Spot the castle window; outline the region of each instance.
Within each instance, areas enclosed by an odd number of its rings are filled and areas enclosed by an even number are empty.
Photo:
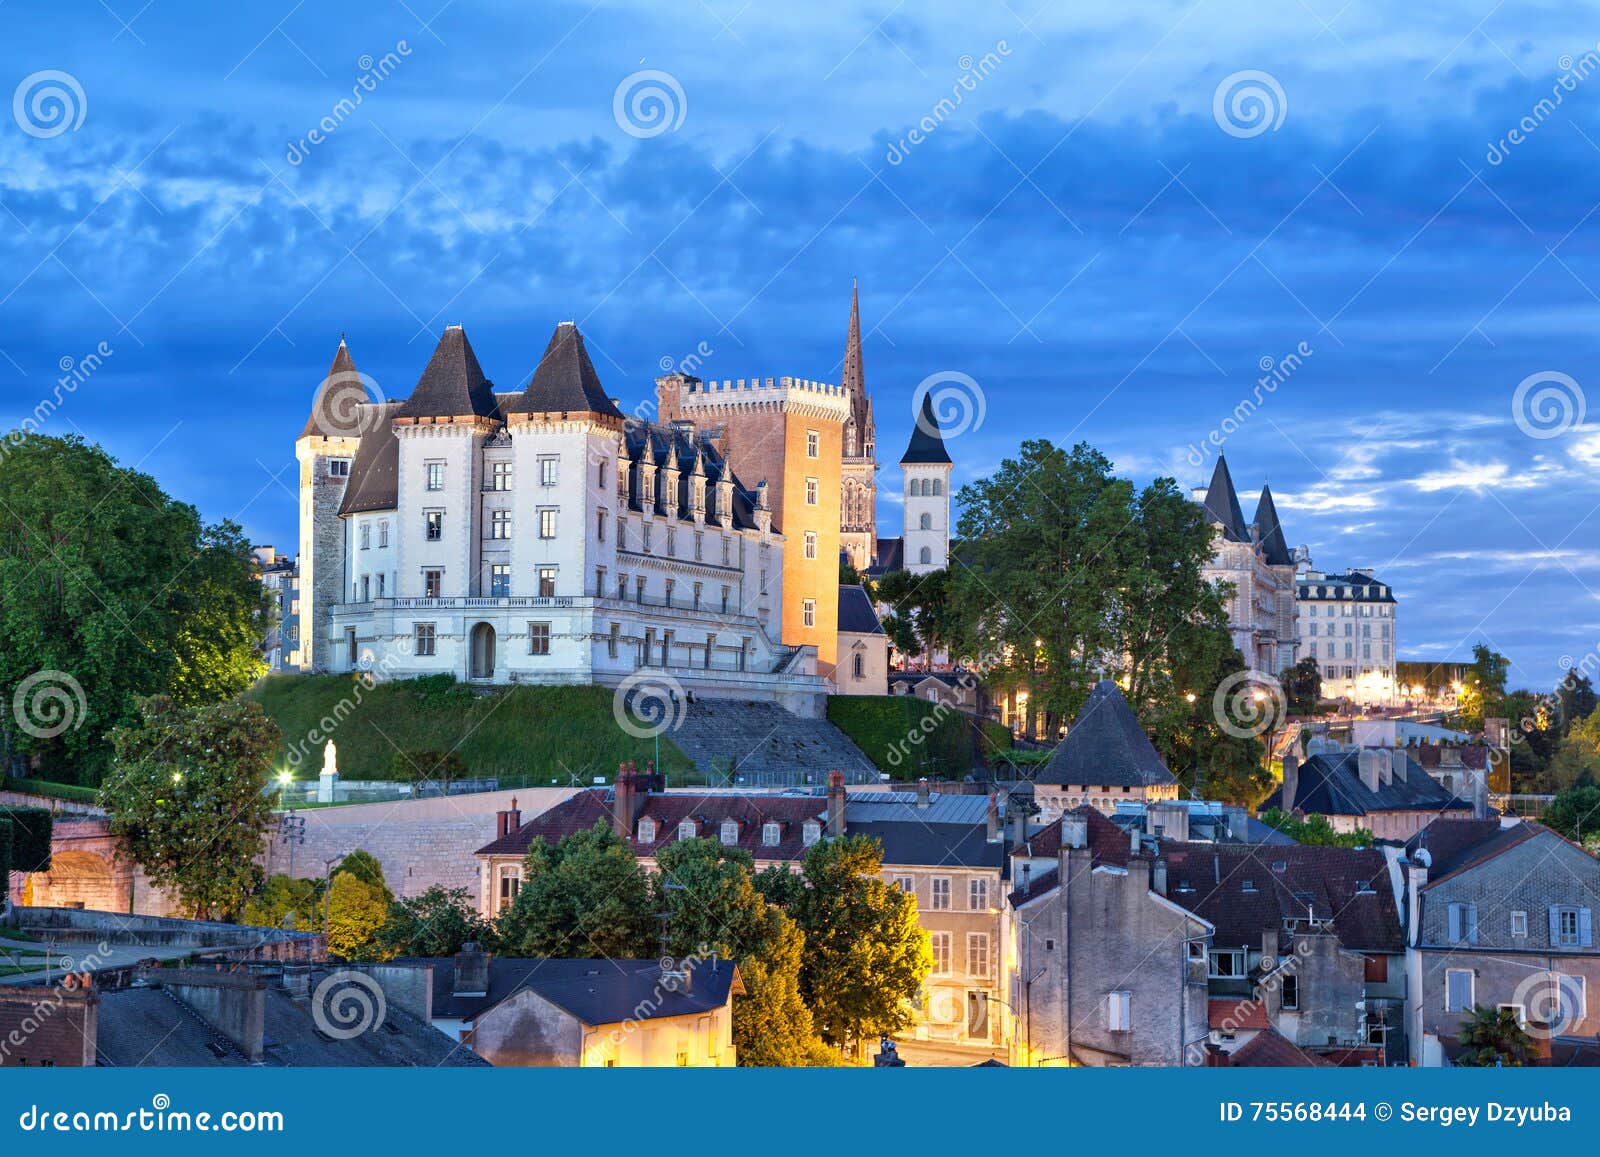
[[[389,522],[385,519],[378,522],[379,538],[378,545],[381,548],[386,548],[389,544]]]
[[[721,538],[721,561],[722,565],[726,566],[730,565],[731,539],[724,534]]]
[[[596,574],[595,594],[597,598],[605,598],[605,592],[606,568],[602,567],[596,567]]]
[[[559,460],[558,456],[541,456],[538,460],[541,486],[549,487],[557,485]]]
[[[442,541],[442,534],[444,511],[424,511],[425,523],[425,540],[430,541]]]
[[[919,528],[923,530],[932,530],[932,518],[930,513],[925,512],[920,515],[919,522]]]
[[[423,573],[424,598],[435,599],[441,597],[442,585],[442,571],[437,569],[427,569]]]
[[[818,505],[819,495],[819,482],[817,478],[809,477],[805,479],[805,504],[809,506],[814,506]]]
[[[620,633],[620,624],[614,622],[610,624],[607,642],[608,648],[608,657],[612,659],[618,658],[618,652]]]
[[[762,839],[763,845],[768,847],[777,846],[781,840],[781,824],[769,821],[763,824],[762,833]]]
[[[596,511],[597,521],[597,541],[603,544],[606,540],[606,520],[607,512],[603,508]]]
[[[360,549],[365,550],[370,548],[371,540],[371,528],[370,524],[361,524],[359,535],[360,543]]]
[[[927,546],[920,549],[919,558],[920,564],[931,564],[931,550]]]
[[[428,491],[442,491],[444,487],[445,463],[441,461],[431,461],[425,463],[425,486]]]
[[[813,599],[804,599],[802,603],[803,621],[803,625],[807,628],[812,628],[816,626],[815,619],[816,601]]]
[[[739,835],[739,825],[737,821],[729,819],[722,822],[720,826],[719,838],[721,843],[726,846],[731,846],[738,843]]]
[[[664,605],[669,607],[672,606],[675,589],[675,580],[669,578],[665,580],[664,589]]]
[[[853,677],[859,680],[864,678],[864,660],[862,655],[858,653],[853,656]]]
[[[507,461],[497,461],[490,464],[491,477],[490,482],[490,488],[494,491],[504,492],[511,490],[512,472],[512,463]]]
[[[507,564],[495,564],[491,566],[490,581],[490,596],[496,598],[505,598],[510,596],[511,590],[511,567]]]
[[[803,557],[808,560],[815,560],[817,557],[817,533],[814,531],[805,531],[804,536]]]
[[[616,598],[620,601],[626,600],[628,589],[628,575],[624,574],[619,574],[617,582],[617,587]]]
[[[721,613],[728,614],[728,606],[730,591],[728,586],[721,587]]]
[[[538,597],[555,597],[555,591],[557,568],[553,566],[540,566],[538,570]]]
[[[700,532],[696,532],[694,536],[694,561],[702,561],[703,557],[703,543],[704,535]]]
[[[414,648],[417,656],[434,656],[436,647],[436,633],[435,624],[431,622],[419,622],[414,624]]]
[[[544,539],[554,539],[557,534],[557,508],[548,508],[539,509],[539,538]]]
[[[931,485],[931,492],[933,496],[941,496],[942,492],[942,482],[938,479],[933,479]]]
[[[550,654],[551,626],[550,622],[529,622],[529,655],[535,655],[546,656]]]
[[[669,527],[667,531],[666,546],[666,553],[668,557],[676,557],[676,532],[674,528]]]
[[[511,512],[507,509],[498,509],[491,512],[490,521],[490,539],[503,540],[511,538]]]
[[[342,459],[330,460],[329,467],[329,475],[335,477],[348,477],[350,470],[350,461]]]
[[[703,584],[698,582],[693,584],[693,609],[697,611],[701,609],[703,590]]]
[[[642,575],[637,577],[636,582],[636,601],[641,605],[645,602],[647,577]]]
[[[819,458],[820,454],[820,435],[818,431],[814,430],[807,430],[806,435],[806,457],[813,459]]]

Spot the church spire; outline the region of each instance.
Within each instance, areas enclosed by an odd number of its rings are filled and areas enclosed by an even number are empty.
[[[841,374],[841,384],[850,407],[849,421],[853,429],[854,439],[846,437],[846,457],[871,457],[875,440],[871,407],[866,395],[862,357],[858,283],[853,280],[851,306],[845,354]]]

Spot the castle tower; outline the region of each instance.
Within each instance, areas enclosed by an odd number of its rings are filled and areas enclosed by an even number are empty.
[[[876,493],[875,430],[871,403],[866,392],[862,360],[858,289],[853,285],[846,349],[841,376],[841,386],[849,406],[849,413],[843,429],[843,447],[840,546],[843,554],[854,569],[864,571],[875,562],[876,540]]]
[[[844,429],[852,409],[843,387],[793,377],[706,381],[674,373],[657,381],[659,413],[662,421],[691,421],[704,430],[721,430],[721,449],[746,486],[766,483],[772,528],[784,536],[781,581],[782,613],[781,641],[787,646],[812,645],[817,649],[820,674],[829,675],[836,660]],[[768,576],[770,588],[779,588],[778,576]]]
[[[924,394],[912,435],[901,461],[904,484],[904,507],[903,558],[905,568],[914,575],[946,568],[949,561],[950,522],[949,480],[954,466],[945,447],[934,409],[932,395]]]
[[[299,465],[300,669],[309,672],[328,669],[327,633],[332,607],[339,601],[343,588],[343,523],[338,515],[370,406],[365,386],[342,336],[332,364],[315,395],[309,418],[294,446]]]

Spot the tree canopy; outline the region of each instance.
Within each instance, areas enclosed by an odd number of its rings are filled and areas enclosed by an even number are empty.
[[[65,782],[98,783],[111,751],[105,739],[114,726],[135,724],[139,697],[164,694],[183,707],[219,701],[244,690],[262,671],[265,595],[255,576],[248,542],[233,522],[204,525],[194,507],[172,500],[148,475],[118,466],[104,451],[75,437],[57,438],[28,434],[10,441],[0,461],[0,696],[9,704],[25,681],[42,674],[54,697],[38,698],[42,684],[31,682],[25,700],[47,726],[27,727],[9,711],[0,720],[1,755],[28,759],[42,775]]]
[[[523,879],[514,904],[499,918],[498,931],[503,951],[511,955],[565,958],[605,957],[627,959],[649,951],[657,927],[648,876],[637,861],[631,848],[603,818],[593,828],[566,836],[554,847],[536,840],[525,857]]]

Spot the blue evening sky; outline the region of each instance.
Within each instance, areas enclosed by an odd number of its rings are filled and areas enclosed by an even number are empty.
[[[84,434],[214,518],[235,517],[254,539],[292,549],[297,526],[292,445],[340,335],[387,397],[407,394],[443,325],[461,322],[500,389],[525,381],[557,320],[577,319],[608,387],[630,409],[649,396],[659,365],[700,352],[700,377],[838,377],[852,276],[861,278],[866,367],[891,497],[919,381],[970,377],[982,405],[952,444],[958,484],[987,473],[1026,436],[1091,442],[1140,482],[1162,473],[1201,486],[1222,440],[1249,515],[1262,480],[1271,481],[1288,535],[1326,569],[1371,565],[1399,591],[1402,658],[1462,658],[1482,639],[1512,656],[1515,682],[1546,686],[1600,642],[1600,396],[1580,424],[1584,395],[1600,388],[1600,15],[1595,5],[1470,2],[1405,6],[1366,0],[747,4],[741,0],[582,3],[470,0],[206,4],[173,0],[13,0],[0,11],[0,215],[0,428],[61,393],[43,429]],[[105,345],[112,352],[87,380],[61,391],[59,366]],[[1301,365],[1263,390],[1261,368],[1299,350]]]

